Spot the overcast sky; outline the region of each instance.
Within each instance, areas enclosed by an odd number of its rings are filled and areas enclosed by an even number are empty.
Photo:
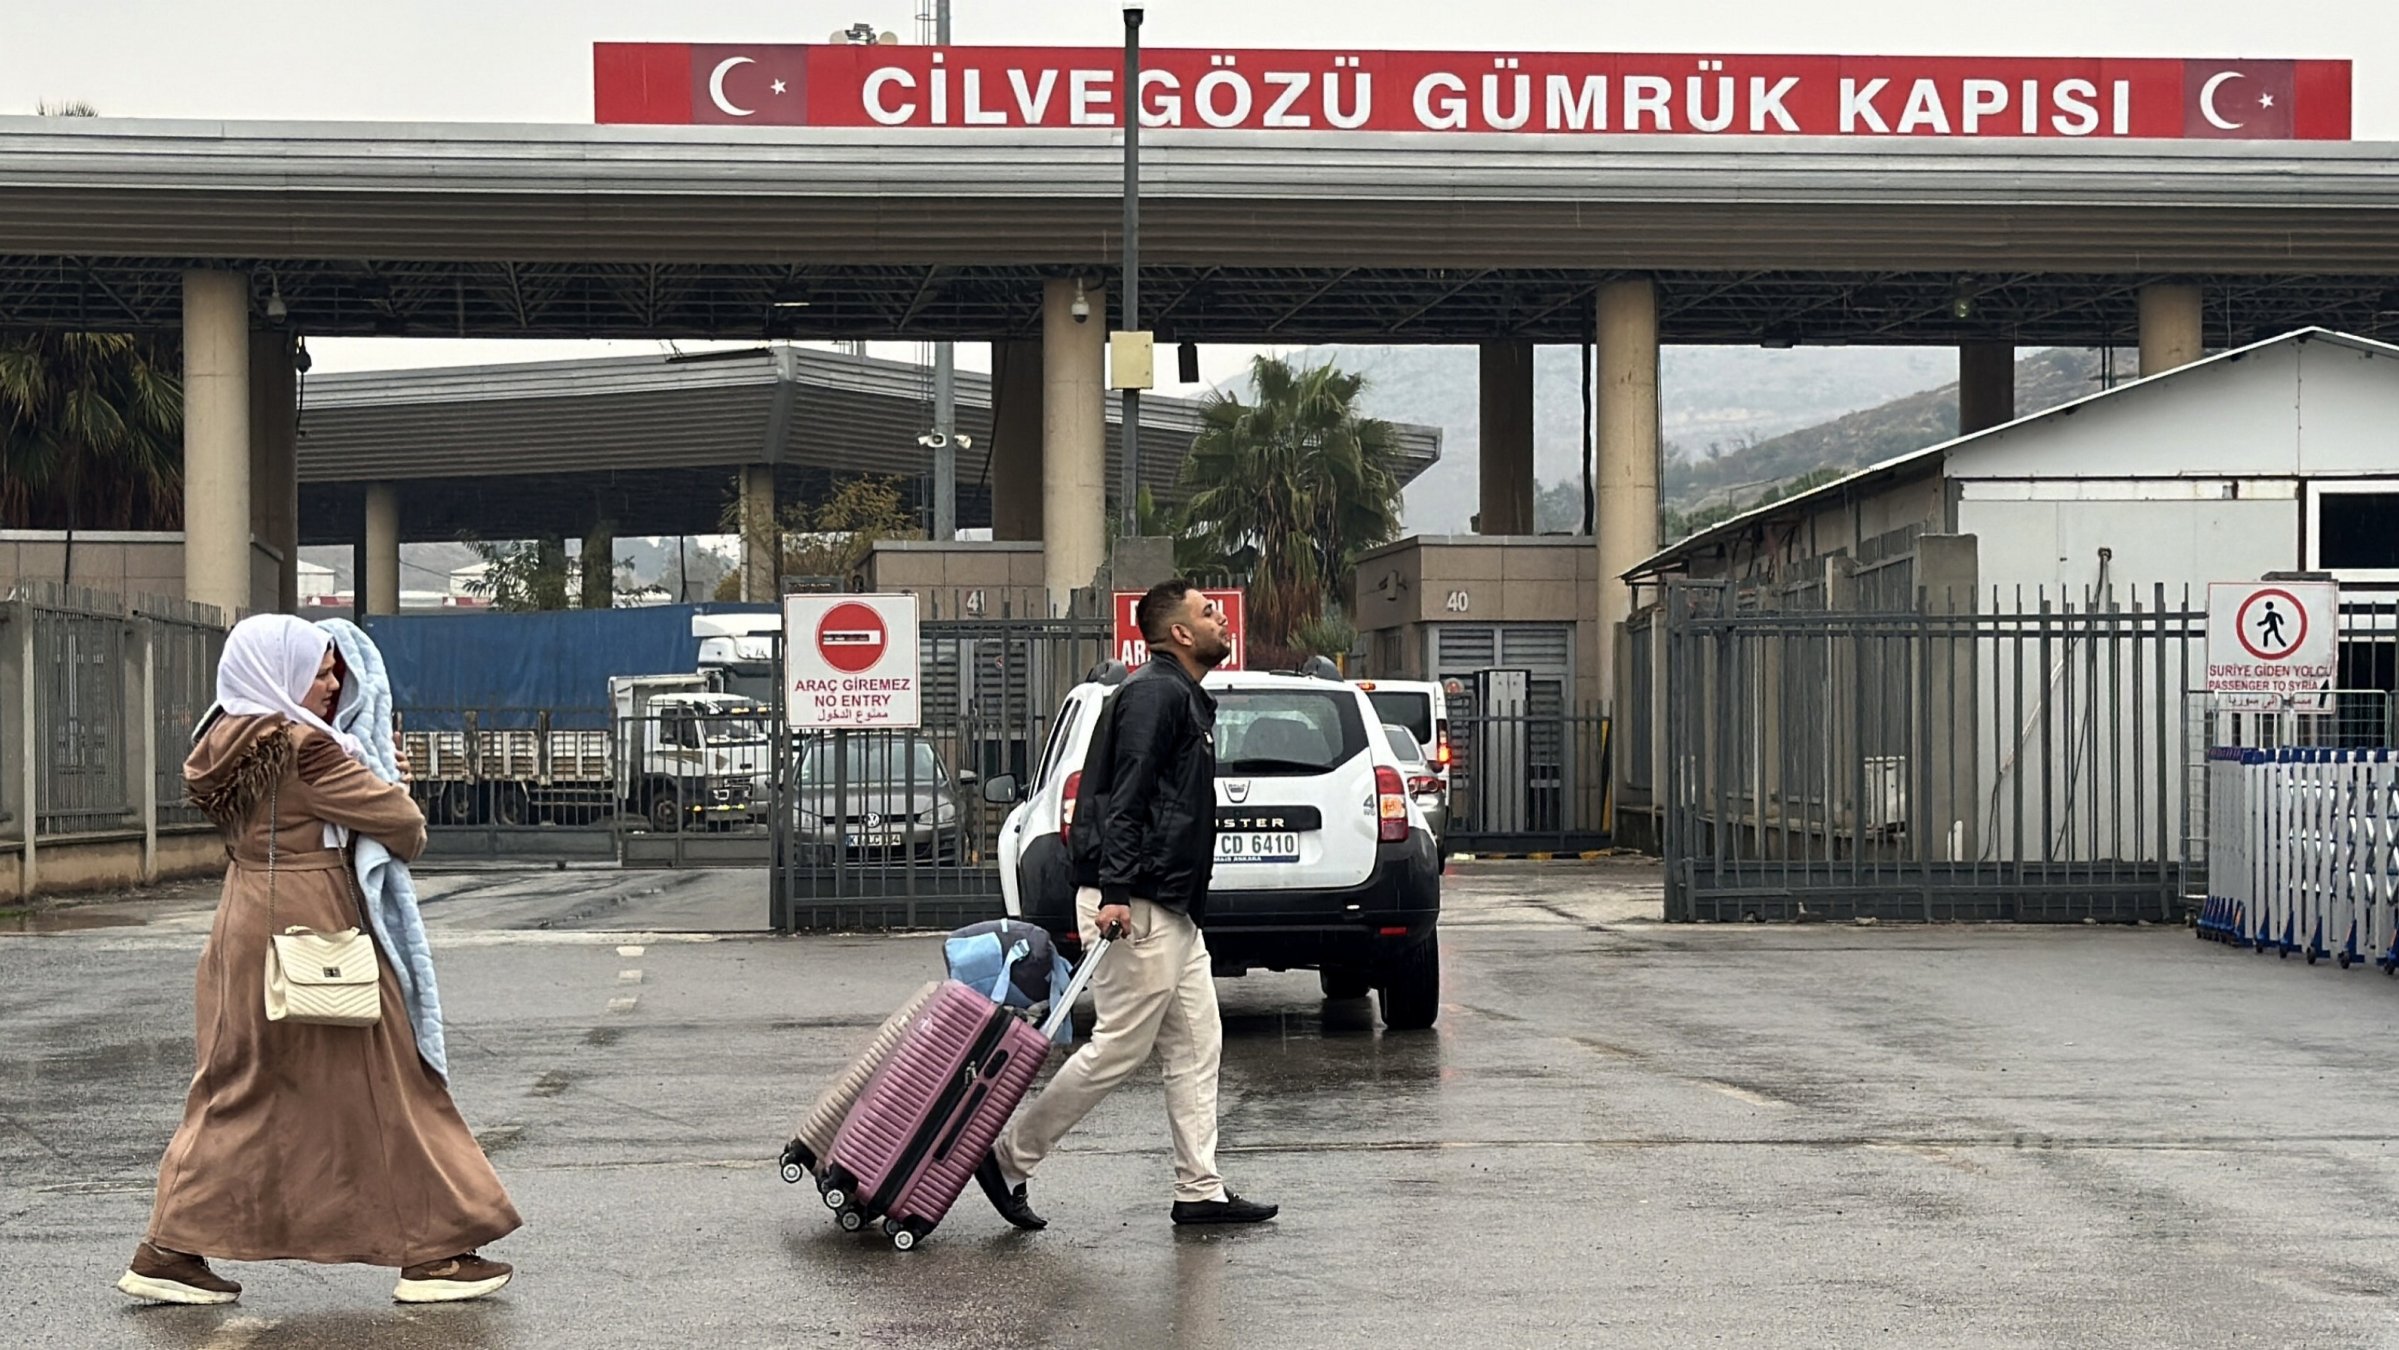
[[[859,20],[915,41],[921,0],[712,0],[704,5],[606,0],[387,0],[372,4],[283,4],[266,0],[0,0],[0,112],[29,112],[41,101],[85,100],[112,117],[590,123],[592,116],[590,45],[595,41],[814,42]],[[2399,139],[2399,23],[2390,0],[2289,0],[2272,6],[2232,0],[2011,0],[2003,4],[1718,0],[1705,4],[1606,4],[1580,0],[1481,5],[1432,0],[1156,0],[1143,34],[1148,44],[1623,52],[2348,58],[2354,61],[2354,133],[2361,139]],[[1103,0],[954,0],[952,32],[957,43],[1110,46],[1121,41],[1120,8]],[[583,344],[351,340],[316,344],[320,370],[655,349],[655,343]],[[1206,363],[1211,380],[1232,372],[1246,353],[1213,348]],[[984,350],[969,343],[960,363],[980,367]],[[878,354],[911,355],[912,347],[878,345]]]

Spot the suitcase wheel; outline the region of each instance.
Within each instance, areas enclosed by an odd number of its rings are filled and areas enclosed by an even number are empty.
[[[853,1233],[860,1231],[865,1226],[866,1220],[862,1212],[855,1208],[843,1208],[838,1215],[838,1223],[843,1231]]]
[[[827,1208],[839,1211],[847,1206],[848,1196],[845,1190],[838,1186],[832,1186],[823,1191],[822,1198]]]
[[[801,1140],[794,1139],[786,1145],[779,1156],[780,1174],[787,1183],[798,1184],[814,1166],[817,1159]]]
[[[892,1244],[896,1250],[904,1252],[915,1249],[920,1239],[918,1234],[913,1228],[903,1227],[891,1235]]]

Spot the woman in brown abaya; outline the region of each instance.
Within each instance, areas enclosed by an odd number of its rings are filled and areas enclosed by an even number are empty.
[[[482,1298],[508,1282],[512,1268],[475,1252],[519,1227],[520,1218],[438,1075],[421,1059],[389,951],[381,951],[381,1018],[366,1028],[267,1020],[263,976],[270,932],[297,925],[329,933],[354,928],[371,933],[343,842],[350,830],[379,841],[405,861],[425,846],[424,818],[403,787],[382,781],[349,753],[354,743],[328,725],[341,678],[328,633],[287,615],[246,619],[231,632],[218,674],[218,702],[184,766],[187,796],[227,832],[231,865],[196,980],[198,1062],[182,1122],[162,1161],[153,1219],[118,1288],[142,1301],[194,1304],[232,1303],[241,1286],[212,1272],[207,1259],[357,1263],[401,1268],[395,1298],[408,1303]]]

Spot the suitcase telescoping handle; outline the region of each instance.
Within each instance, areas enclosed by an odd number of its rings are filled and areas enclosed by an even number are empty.
[[[1055,1002],[1041,1028],[1043,1037],[1053,1039],[1070,1018],[1074,1006],[1084,991],[1113,940],[1103,935],[1086,950],[1066,989]]]

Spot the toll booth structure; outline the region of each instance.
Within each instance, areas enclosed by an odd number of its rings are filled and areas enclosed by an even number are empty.
[[[1609,838],[1609,722],[1601,694],[1596,612],[1599,559],[1589,539],[1577,537],[1417,536],[1372,551],[1361,558],[1351,610],[1360,638],[1352,673],[1360,678],[1435,680],[1446,688],[1454,755],[1450,810],[1453,844],[1459,851],[1492,854],[1583,851],[1605,846]]]

